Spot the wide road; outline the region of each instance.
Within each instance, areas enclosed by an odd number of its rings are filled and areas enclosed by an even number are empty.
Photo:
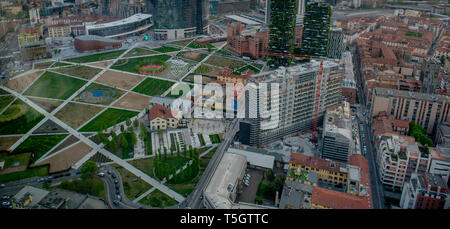
[[[186,199],[181,205],[180,207],[187,208],[198,209],[203,207],[202,202],[202,195],[220,162],[224,154],[230,145],[233,141],[234,137],[239,129],[239,119],[234,119],[231,123],[225,135],[222,143],[218,147],[215,153],[211,159],[203,175],[200,180],[197,184],[194,190]]]

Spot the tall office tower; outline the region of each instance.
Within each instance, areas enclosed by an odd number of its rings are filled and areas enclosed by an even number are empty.
[[[332,110],[328,110],[325,115],[324,120],[323,136],[322,158],[329,159],[342,162],[347,163],[349,159],[349,157],[353,152],[355,145],[353,140],[352,131],[352,122],[350,118],[350,104],[346,102],[343,102],[342,105]]]
[[[147,0],[148,13],[152,13],[155,25],[154,28],[155,38],[159,40],[184,39],[182,38],[192,37],[199,34],[208,34],[209,30],[209,0]]]
[[[339,59],[342,57],[342,53],[345,51],[346,47],[343,33],[342,28],[331,28],[330,31],[328,44],[327,51],[327,56],[328,58]]]
[[[320,83],[320,88],[317,85],[319,81],[318,77],[320,66],[320,61],[316,60],[312,60],[308,63],[294,66],[286,68],[281,66],[278,70],[261,73],[254,75],[249,78],[249,82],[259,86],[263,83],[267,83],[270,89],[271,82],[279,84],[279,91],[271,93],[272,96],[264,97],[258,96],[258,102],[250,102],[252,90],[257,92],[262,89],[258,87],[247,90],[246,103],[246,111],[250,114],[257,114],[256,118],[248,118],[243,122],[240,123],[240,141],[245,144],[259,147],[278,140],[287,135],[291,134],[304,130],[311,130],[314,120],[316,96],[318,96],[318,121],[322,119],[326,107],[332,106],[340,104],[342,97],[341,85],[343,77],[343,66],[331,60],[324,60],[323,64],[322,79]],[[278,114],[278,118],[264,117],[260,115],[260,111],[264,111],[264,107],[259,107],[263,104],[268,103],[272,104],[279,101],[279,107],[275,111],[268,107],[268,113],[274,115]],[[320,93],[315,93],[318,88],[320,89]]]
[[[332,11],[330,5],[323,3],[312,3],[307,5],[304,18],[304,24],[303,37],[301,51],[302,54],[313,56],[320,56],[324,57],[327,56],[328,36],[329,38],[330,24]]]
[[[291,62],[291,58],[284,55],[290,54],[294,51],[295,39],[296,14],[297,10],[297,0],[270,0],[270,7],[271,11],[270,16],[270,22],[269,27],[270,31],[269,42],[269,48],[268,52],[276,55],[270,55],[268,64],[272,67],[289,66]]]
[[[298,0],[297,5],[298,8],[297,9],[296,26],[299,27],[303,27],[303,22],[305,10],[306,2],[306,0]]]
[[[439,76],[440,70],[440,62],[438,59],[432,58],[424,58],[422,62],[421,70],[420,79],[422,82],[422,87],[421,92],[430,94],[434,94],[435,90],[438,85]]]

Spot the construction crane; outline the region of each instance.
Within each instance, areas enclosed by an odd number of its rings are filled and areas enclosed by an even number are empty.
[[[314,116],[312,132],[312,136],[311,141],[313,142],[317,142],[317,136],[316,138],[317,132],[318,115],[319,111],[320,95],[323,71],[323,60],[321,60],[319,70],[318,79],[317,77],[316,93],[316,97],[314,111]]]

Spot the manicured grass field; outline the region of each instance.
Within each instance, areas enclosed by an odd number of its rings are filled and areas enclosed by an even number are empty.
[[[157,178],[156,177],[154,173],[154,162],[153,164],[154,159],[152,158],[142,158],[144,159],[140,159],[129,161],[128,163],[140,170],[146,174],[153,178]]]
[[[215,135],[209,135],[209,137],[211,141],[213,144],[218,143],[222,142],[221,141],[220,138],[218,134],[213,134]]]
[[[139,73],[137,69],[137,68],[152,64],[152,62],[158,63],[161,61],[165,62],[166,61],[171,58],[171,56],[163,54],[161,55],[157,55],[153,56],[136,58],[122,59],[118,61],[110,68],[114,69],[133,73]]]
[[[11,94],[6,91],[2,89],[0,89],[0,95],[6,95]]]
[[[29,162],[31,157],[31,153],[27,152],[29,153],[13,154],[1,153],[0,156],[0,161],[4,161],[5,162],[4,169],[10,168],[14,166],[15,163],[18,163],[17,167],[18,166],[27,166]]]
[[[243,67],[238,69],[239,70],[234,71],[233,74],[238,75],[239,75],[243,72],[247,70],[253,70],[256,74],[260,72],[260,70],[250,65],[247,65]]]
[[[88,132],[102,130],[107,127],[109,127],[126,120],[128,118],[134,117],[139,113],[137,112],[131,111],[112,108],[108,108],[108,109],[92,120],[81,128],[79,131],[84,132]]]
[[[204,48],[208,48],[215,49],[216,47],[210,44],[202,45],[199,44],[194,41],[194,42],[191,43],[187,46],[190,48],[197,49]]]
[[[49,61],[49,62],[38,63],[34,65],[34,68],[37,69],[43,69],[48,68],[54,63],[53,61]]]
[[[168,46],[162,46],[162,47],[154,49],[151,50],[155,51],[160,52],[162,53],[165,53],[178,51],[181,49],[177,48]]]
[[[246,63],[241,61],[236,60],[218,56],[215,56],[213,55],[205,61],[206,64],[210,64],[216,66],[223,67],[227,67],[233,69],[233,70],[238,69],[246,65]]]
[[[73,103],[71,102],[66,105],[59,111],[57,112],[55,116],[62,121],[72,127],[76,129],[82,125],[95,115],[103,110],[103,107],[95,106],[85,104]]]
[[[126,51],[125,49],[121,50],[118,50],[109,52],[101,53],[90,55],[73,58],[66,59],[66,61],[78,63],[84,63],[95,62],[99,61],[108,60],[116,58]]]
[[[173,98],[177,98],[182,97],[180,96],[184,93],[185,94],[189,92],[178,91],[180,92],[176,95],[172,95],[172,94],[170,91],[166,96],[166,97]],[[181,85],[185,85],[188,86],[191,91],[193,87],[193,85],[183,84],[179,84],[173,89],[171,90],[175,93],[177,89],[181,90],[183,86]]]
[[[15,97],[11,95],[6,95],[8,96],[0,96],[0,112],[9,104],[13,101]]]
[[[193,39],[187,39],[185,40],[175,41],[167,43],[167,44],[171,44],[181,46],[183,47],[189,44]]]
[[[125,93],[126,92],[119,89],[95,83],[91,83],[88,87],[74,98],[74,101],[81,102],[96,104],[109,105]],[[98,89],[101,88],[110,89],[114,91],[114,95],[111,97],[103,97],[105,98],[104,101],[95,102],[91,102],[83,100],[81,97],[82,94],[92,89]]]
[[[5,183],[11,181],[23,179],[37,176],[40,177],[47,176],[48,174],[48,166],[43,166],[41,167],[35,168],[31,168],[24,171],[19,172],[15,172],[6,174],[0,175],[0,183]]]
[[[161,95],[171,87],[174,83],[170,81],[166,81],[158,79],[151,78],[147,78],[142,82],[135,88],[132,90],[135,92],[151,96],[159,96]]]
[[[131,50],[123,57],[128,57],[141,56],[145,55],[158,54],[158,52],[153,51],[143,48],[135,48]]]
[[[17,100],[11,105],[22,105],[26,107],[27,109],[25,113],[21,116],[13,120],[5,122],[0,123],[0,135],[15,134],[24,134],[30,130],[32,128],[44,118],[44,116],[29,106],[19,99],[15,99]],[[9,107],[8,109],[4,112],[8,112]]]
[[[65,63],[61,62],[56,62],[51,66],[52,68],[59,67],[71,66],[72,64]]]
[[[86,79],[90,79],[92,78],[100,72],[102,71],[102,69],[84,66],[72,66],[68,67],[60,68],[56,69],[52,69],[52,71],[53,71],[69,75]]]
[[[41,135],[31,136],[29,137],[12,152],[14,153],[32,153],[31,162],[35,162],[67,136],[67,134],[59,134],[57,135]]]
[[[120,174],[122,181],[125,194],[129,200],[134,200],[145,192],[152,188],[152,186],[136,176],[124,168],[118,165],[114,164],[115,165],[112,165]]]
[[[28,95],[49,98],[62,99],[66,99],[70,97],[74,93],[86,83],[86,81],[66,76],[51,72],[45,72],[41,77],[30,86],[27,91],[25,91],[24,95]]]
[[[178,202],[160,191],[156,189],[154,191],[147,196],[140,200],[139,203],[143,203],[141,204],[152,206],[152,207],[163,208],[172,206],[178,203]]]

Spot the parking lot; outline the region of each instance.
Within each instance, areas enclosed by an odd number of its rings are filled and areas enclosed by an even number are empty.
[[[239,202],[254,203],[254,201],[259,185],[263,178],[263,171],[260,170],[248,169],[248,174],[250,174],[250,178],[248,180],[248,186],[245,186],[241,181],[241,188],[239,196],[237,197],[238,201]]]

